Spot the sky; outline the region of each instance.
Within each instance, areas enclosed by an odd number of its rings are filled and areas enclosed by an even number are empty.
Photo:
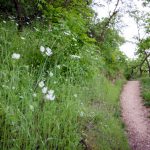
[[[121,29],[122,31],[122,36],[126,39],[124,40],[131,41],[135,41],[134,38],[138,33],[137,26],[133,18],[129,17],[129,15],[128,14],[124,14],[122,18],[122,22],[126,26]],[[101,7],[95,6],[93,7],[96,12],[98,13],[98,17],[100,18],[104,17],[108,17],[109,16],[109,12],[114,10],[115,4],[116,4],[116,0],[112,0],[112,1],[111,5],[105,5],[107,4],[103,3],[105,6],[106,7]],[[120,50],[124,53],[130,58],[136,58],[135,53],[136,48],[136,44],[134,44],[130,42],[127,42],[123,44],[120,48]],[[142,3],[141,0],[133,0],[130,2],[134,2],[137,8],[140,10],[147,12],[149,10],[147,9],[142,7]],[[95,0],[95,3],[101,3],[103,2],[100,0]],[[144,34],[144,31],[141,30],[141,34]]]

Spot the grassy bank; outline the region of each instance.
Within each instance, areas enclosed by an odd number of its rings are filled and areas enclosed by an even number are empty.
[[[142,90],[142,97],[144,98],[145,106],[146,106],[150,107],[150,78],[148,77],[146,78],[141,78],[140,82],[141,80]]]
[[[121,88],[123,81],[120,80],[113,84],[104,77],[100,71],[104,64],[101,57],[97,55],[96,47],[86,43],[81,47],[78,37],[74,34],[64,32],[65,29],[61,29],[56,27],[50,32],[46,26],[38,26],[38,23],[35,27],[24,29],[24,32],[18,34],[16,24],[12,21],[8,22],[0,22],[0,50],[1,48],[0,58],[1,81],[0,89],[0,149],[4,150],[9,149],[75,149],[84,149],[84,147],[90,147],[94,149],[108,150],[119,149],[127,150],[128,147],[127,141],[122,128],[122,124],[120,120],[119,103],[119,97]]]
[[[126,138],[124,134],[124,132],[122,124],[120,119],[119,98],[120,92],[123,82],[124,81],[119,81],[114,85],[108,81],[105,77],[100,76],[93,80],[93,86],[91,86],[91,90],[93,91],[90,96],[83,98],[88,100],[85,101],[84,113],[85,111],[85,115],[81,120],[83,128],[82,127],[83,131],[82,131],[84,139],[86,142],[88,147],[95,150],[100,150],[98,149],[105,150],[122,149],[126,150],[129,149]],[[90,97],[90,102],[89,100]]]

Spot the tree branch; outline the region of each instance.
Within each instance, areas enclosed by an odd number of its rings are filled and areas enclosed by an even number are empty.
[[[104,39],[104,35],[106,32],[110,23],[113,18],[118,12],[117,8],[119,4],[119,1],[121,0],[117,0],[117,2],[113,11],[113,12],[109,17],[103,28],[103,29],[99,37],[100,37],[100,38],[101,43]]]

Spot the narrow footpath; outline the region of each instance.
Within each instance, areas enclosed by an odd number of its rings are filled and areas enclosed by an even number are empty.
[[[150,150],[150,118],[148,118],[150,115],[150,110],[143,106],[142,98],[140,96],[140,85],[139,81],[128,81],[126,85],[125,85],[121,95],[121,100],[122,114],[123,120],[125,124],[127,133],[129,139],[129,143],[131,147],[132,150]]]

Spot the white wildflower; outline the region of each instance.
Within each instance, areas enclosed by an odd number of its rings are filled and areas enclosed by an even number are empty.
[[[42,82],[39,82],[39,87],[42,87],[40,88],[44,87],[45,83],[44,85],[44,81],[40,81]]]
[[[47,56],[51,56],[53,54],[51,49],[48,47],[46,49],[46,54]]]
[[[55,100],[54,90],[49,90],[47,94],[45,95],[45,99],[48,100],[52,101]]]
[[[54,90],[49,90],[48,93],[49,94],[51,95],[54,94]]]
[[[46,49],[42,46],[40,47],[40,51],[43,53],[45,50]]]
[[[81,57],[77,55],[71,55],[69,56],[73,59],[80,59]]]
[[[52,102],[55,98],[55,95],[52,95],[46,94],[45,97],[46,100],[51,100]]]
[[[51,71],[49,74],[50,77],[53,77],[53,73]]]
[[[43,87],[42,89],[42,93],[45,94],[47,93],[48,88],[47,87]]]
[[[33,93],[33,97],[37,97],[37,94],[35,93]]]
[[[25,38],[23,37],[20,38],[23,40],[25,40]]]
[[[6,21],[4,19],[3,22],[4,23],[6,24]]]
[[[16,19],[12,16],[7,17],[12,21],[16,21],[13,19]]]
[[[20,59],[20,54],[14,53],[12,55],[13,60],[14,59]]]

